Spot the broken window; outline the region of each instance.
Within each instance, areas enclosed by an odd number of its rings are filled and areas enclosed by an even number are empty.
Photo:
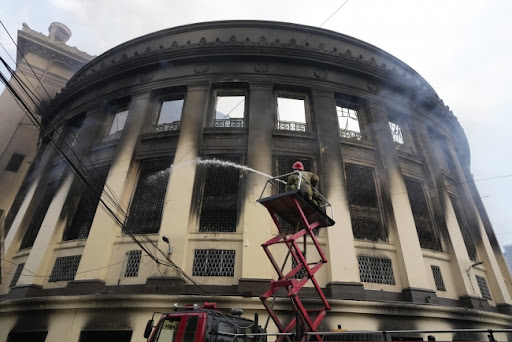
[[[235,250],[198,249],[197,249],[194,251],[193,270],[193,276],[227,277],[234,277],[235,254]]]
[[[24,249],[32,247],[35,241],[49,207],[53,199],[56,192],[59,181],[55,181],[49,184],[48,184],[40,201],[37,203],[38,205],[32,218],[29,224],[21,244],[20,249]]]
[[[129,112],[128,108],[124,110],[118,110],[113,113],[113,119],[111,125],[107,134],[103,139],[103,141],[107,141],[118,140],[121,136],[121,134],[123,130],[129,113]]]
[[[350,139],[361,140],[362,138],[359,121],[358,114],[356,110],[339,106],[336,106],[337,116],[338,114],[339,129],[339,133],[341,138],[346,138]]]
[[[136,190],[131,203],[125,227],[129,231],[136,234],[141,233],[145,234],[158,232],[160,228],[161,219],[170,172],[170,167],[172,162],[172,158],[160,158],[162,159],[142,160],[139,167],[140,168],[139,177]]]
[[[215,108],[214,127],[223,127],[240,128],[244,127],[245,101],[245,96],[243,93],[239,94],[235,93],[234,94],[228,93],[230,94],[217,93],[216,97]]]
[[[180,122],[184,103],[184,99],[177,99],[171,100],[163,101],[160,109],[159,116],[156,129],[154,129],[158,132],[167,131],[174,131],[180,129]]]
[[[420,181],[414,180],[410,178],[404,177],[404,181],[406,186],[409,199],[414,220],[421,248],[439,251],[442,251],[440,241],[437,233],[434,228],[424,190],[423,185]]]
[[[104,186],[110,166],[106,166],[96,169],[90,171],[88,177],[88,185],[83,184],[83,192],[72,219],[70,222],[64,235],[64,240],[85,239],[87,238],[92,224]]]
[[[306,132],[307,128],[306,113],[306,103],[305,98],[295,97],[291,97],[283,95],[278,95],[277,100],[277,129],[281,130],[285,130],[302,132]]]
[[[354,238],[359,239],[365,239],[373,241],[386,241],[386,236],[382,222],[380,207],[377,195],[374,173],[373,168],[358,166],[351,164],[345,164],[345,169],[348,197]]]
[[[234,156],[217,156],[216,159],[223,160],[217,163],[207,164],[204,174],[204,184],[199,224],[199,232],[235,232],[237,227],[238,213],[240,172],[238,168],[223,163],[223,161],[237,165],[240,164],[240,157]]]
[[[389,121],[389,126],[391,131],[393,142],[394,142],[397,149],[400,149],[400,146],[404,144],[404,140],[402,130],[399,124],[394,122]]]
[[[462,234],[463,240],[465,244],[470,260],[477,261],[477,253],[476,248],[470,234],[469,228],[465,218],[463,214],[462,208],[458,199],[450,194],[451,203],[454,210],[457,221]]]

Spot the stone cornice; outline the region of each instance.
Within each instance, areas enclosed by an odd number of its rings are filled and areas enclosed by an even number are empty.
[[[31,52],[49,59],[58,61],[72,68],[77,70],[87,63],[95,58],[95,57],[77,49],[76,47],[72,47],[48,37],[43,34],[30,29],[28,25],[24,23],[22,30],[18,31],[18,46],[24,56],[29,52]],[[20,53],[17,56],[17,63],[20,63],[23,58]]]

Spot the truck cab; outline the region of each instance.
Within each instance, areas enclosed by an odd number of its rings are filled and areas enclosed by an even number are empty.
[[[205,303],[203,307],[199,307],[197,304],[180,307],[176,305],[174,307],[175,312],[162,314],[157,323],[153,326],[154,318],[148,321],[144,335],[148,342],[248,342],[265,342],[266,338],[258,338],[252,335],[255,333],[263,333],[265,330],[258,326],[257,320],[257,316],[252,320],[241,317],[242,311],[238,309],[232,310],[230,314],[217,310],[216,303]]]

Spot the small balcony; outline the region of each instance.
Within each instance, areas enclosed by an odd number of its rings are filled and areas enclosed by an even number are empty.
[[[160,124],[155,128],[155,132],[161,132],[174,131],[178,131],[180,128],[180,121],[173,121],[175,122],[165,123]]]
[[[306,123],[301,122],[283,121],[278,121],[277,125],[277,129],[282,130],[294,131],[301,132],[306,132]]]
[[[242,119],[215,119],[214,122],[214,127],[217,128],[243,128],[244,126],[244,120]]]

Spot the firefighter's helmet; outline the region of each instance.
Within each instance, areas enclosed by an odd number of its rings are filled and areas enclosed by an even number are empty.
[[[300,170],[303,171],[304,169],[304,167],[302,163],[303,162],[297,161],[293,164],[292,169],[296,170]]]

